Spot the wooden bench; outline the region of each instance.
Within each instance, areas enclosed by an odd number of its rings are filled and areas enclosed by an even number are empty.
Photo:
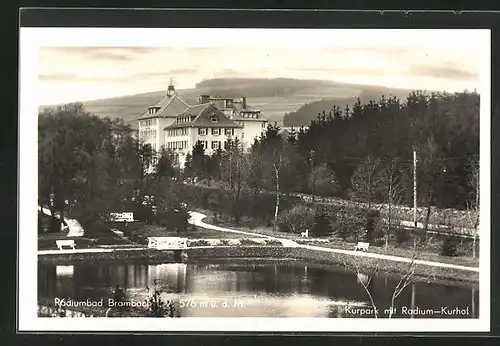
[[[354,251],[359,250],[368,251],[369,247],[369,243],[365,242],[358,242],[356,246],[355,247]]]
[[[63,247],[66,246],[71,247],[74,251],[75,247],[75,241],[73,240],[56,240],[56,244],[59,249],[59,250],[63,250]]]

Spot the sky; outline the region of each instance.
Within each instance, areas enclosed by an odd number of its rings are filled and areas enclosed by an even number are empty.
[[[209,78],[281,78],[315,79],[413,89],[422,89],[458,91],[479,89],[481,70],[481,51],[473,37],[453,37],[438,44],[428,32],[413,44],[384,46],[370,45],[356,47],[344,44],[303,46],[270,45],[237,47],[229,45],[194,45],[138,46],[51,46],[38,47],[39,104],[45,105],[106,98],[165,90],[172,78],[177,89],[194,88],[196,83]]]

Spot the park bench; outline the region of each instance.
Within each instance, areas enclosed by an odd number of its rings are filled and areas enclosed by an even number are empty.
[[[110,217],[111,221],[118,222],[134,222],[134,216],[133,212],[124,212],[120,213],[110,213]]]
[[[365,242],[358,242],[356,246],[355,247],[354,251],[359,250],[368,251],[369,245],[369,243]]]
[[[75,247],[75,241],[73,240],[56,240],[56,244],[59,249],[59,250],[63,250],[63,247],[66,246],[71,247],[74,251]]]
[[[172,250],[187,249],[187,238],[175,237],[148,237],[148,248],[152,248],[160,250]]]

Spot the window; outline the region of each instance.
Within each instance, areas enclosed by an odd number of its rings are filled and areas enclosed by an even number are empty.
[[[198,134],[201,135],[206,135],[207,133],[206,128],[199,128],[198,130]]]
[[[231,136],[232,134],[232,129],[225,129],[225,135],[227,136]]]
[[[206,141],[200,141],[202,145],[203,149],[206,149],[204,150],[208,149],[208,142]]]
[[[211,146],[211,148],[216,150],[220,148],[220,141],[212,141]]]
[[[212,135],[216,135],[216,136],[220,135],[220,129],[218,128],[212,128]]]
[[[211,118],[211,122],[213,123],[217,123],[218,121],[218,119],[216,115],[214,114],[216,113],[212,114]]]
[[[262,122],[262,128],[266,128],[266,122]]]

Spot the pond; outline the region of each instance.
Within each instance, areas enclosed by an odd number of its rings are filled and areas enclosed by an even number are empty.
[[[154,264],[139,262],[126,264],[107,262],[66,265],[38,264],[38,297],[40,302],[52,301],[58,297],[80,301],[88,299],[109,301],[116,286],[125,290],[128,301],[145,302],[154,287],[163,288],[162,299],[177,302],[176,316],[183,317],[314,317],[347,318],[373,317],[373,308],[367,293],[359,281],[367,282],[368,276],[346,271],[343,267],[316,265],[293,261],[251,260],[226,260],[210,260],[194,263],[176,263]],[[394,303],[393,318],[479,318],[479,291],[476,286],[455,283],[413,282],[404,289]],[[376,275],[372,277],[367,288],[371,295],[380,317],[388,317],[392,294],[401,277]]]

